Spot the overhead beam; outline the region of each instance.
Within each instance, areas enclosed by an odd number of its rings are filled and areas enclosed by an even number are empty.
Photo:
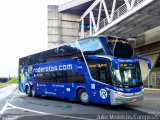
[[[80,20],[81,20],[90,13],[91,10],[96,7],[101,0],[95,0],[95,1],[85,12],[80,18]]]
[[[126,13],[126,14],[113,21],[109,24],[105,26],[105,27],[101,29],[96,33],[95,32],[94,36],[97,35],[101,34],[102,33],[110,28],[115,25],[122,21],[128,17],[132,15],[136,12],[149,4],[155,0],[146,0],[144,1],[140,4]]]
[[[97,30],[96,31],[100,30],[99,29],[99,25],[101,17],[102,5],[101,1],[100,3],[98,15],[97,26]]]

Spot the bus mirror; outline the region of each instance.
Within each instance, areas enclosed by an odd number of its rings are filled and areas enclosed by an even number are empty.
[[[147,62],[148,68],[150,70],[151,70],[152,64],[150,60],[150,59],[147,58],[142,56],[138,56],[137,58],[143,60]]]

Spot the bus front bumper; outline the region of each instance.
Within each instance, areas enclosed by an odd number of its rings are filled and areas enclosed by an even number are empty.
[[[110,91],[111,101],[111,105],[120,105],[130,103],[137,102],[143,100],[144,96],[144,95],[143,91],[132,93],[125,93],[119,92],[112,90]]]

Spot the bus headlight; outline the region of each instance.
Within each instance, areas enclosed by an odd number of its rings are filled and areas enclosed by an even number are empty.
[[[142,92],[144,92],[144,88],[143,87]]]

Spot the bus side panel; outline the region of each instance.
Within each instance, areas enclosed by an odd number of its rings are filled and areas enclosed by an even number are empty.
[[[41,95],[45,95],[45,90],[47,87],[46,83],[34,83],[35,90],[36,94]]]
[[[67,83],[63,82],[63,81],[57,82],[56,82],[57,80],[54,82],[48,82],[48,80],[46,79],[41,79],[40,82],[38,78],[37,80],[39,81],[35,81],[36,94],[59,97],[63,98],[76,99],[76,88],[79,87],[83,87],[87,84],[82,82],[85,82],[84,81],[83,79],[87,74],[88,76],[88,72],[85,64],[82,62],[74,60],[63,60],[56,62],[51,62],[46,64],[38,65],[34,65],[32,71],[33,69],[33,76],[35,76],[40,73],[46,73],[44,72],[37,71],[41,69],[39,68],[44,68],[50,66],[56,66],[58,69],[59,67],[57,66],[65,65],[72,65],[72,68],[68,74],[67,72],[67,75],[71,76],[66,79],[65,77],[64,80],[65,81],[70,81]],[[59,72],[60,70],[56,69],[58,70],[52,71],[55,72]],[[81,77],[76,76],[75,74],[77,74],[81,75]],[[58,79],[60,77],[55,77],[57,78],[52,78],[54,79]],[[85,76],[83,77],[82,76],[83,74]],[[85,78],[86,79],[85,81],[87,82],[87,79]],[[42,81],[46,81],[47,82],[42,82]],[[72,76],[73,73],[74,75]],[[61,71],[63,71],[62,69]],[[82,81],[81,80],[82,77]],[[81,81],[82,83],[80,83]],[[57,76],[57,73],[56,74]],[[76,78],[77,77],[79,78]]]
[[[107,104],[110,105],[111,103],[110,99],[110,95],[109,86],[106,85],[101,83],[95,82],[91,82],[90,85],[89,89],[90,88],[89,92],[90,90],[89,94],[91,103],[92,102],[97,103]]]
[[[36,83],[35,87],[36,89],[36,94],[48,96],[50,96],[62,98],[76,99],[76,89],[75,91],[76,85],[73,84],[75,83]]]
[[[65,93],[66,95],[65,91],[66,87],[65,83],[54,83],[52,84],[48,84],[47,89],[45,91],[45,95],[54,96],[62,98],[65,98]]]
[[[76,86],[80,84],[74,83],[68,83],[66,84],[65,85],[65,92],[64,97],[67,98],[72,99],[76,99]]]

